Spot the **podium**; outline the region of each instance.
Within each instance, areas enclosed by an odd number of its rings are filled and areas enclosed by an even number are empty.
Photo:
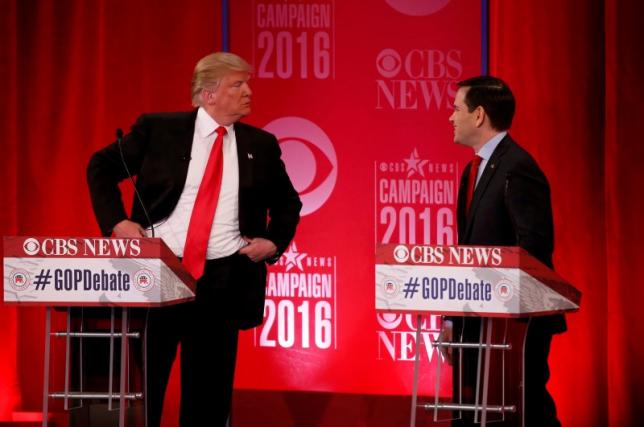
[[[43,381],[43,426],[47,426],[49,399],[63,399],[65,411],[69,409],[70,401],[96,400],[107,400],[108,410],[113,410],[113,402],[118,400],[119,427],[125,426],[126,401],[146,400],[145,392],[128,390],[128,341],[134,339],[141,340],[143,373],[145,377],[145,332],[130,331],[129,309],[134,307],[151,308],[182,303],[194,299],[196,282],[162,240],[158,238],[123,239],[117,238],[55,237],[4,237],[4,303],[24,306],[45,305],[45,353]],[[109,339],[109,360],[108,391],[83,390],[82,381],[79,390],[70,390],[70,348],[72,339],[80,340]],[[80,330],[72,330],[71,310],[76,307],[106,307],[110,312],[109,331],[86,331],[81,324]],[[49,391],[51,345],[51,336],[65,338],[65,356],[64,391]],[[51,308],[67,309],[67,330],[51,332]],[[118,381],[119,391],[113,390],[115,353],[114,348],[120,344]],[[118,323],[116,310],[121,311]],[[78,363],[83,364],[81,355]]]
[[[382,245],[376,249],[376,276],[375,305],[377,311],[412,313],[418,315],[417,343],[420,343],[421,316],[428,313],[446,315],[458,320],[477,318],[478,330],[446,339],[443,333],[432,344],[447,358],[452,358],[454,370],[454,392],[451,402],[439,401],[440,362],[437,363],[435,378],[435,395],[432,402],[418,403],[419,351],[420,345],[416,345],[410,426],[416,426],[417,409],[433,410],[434,421],[439,421],[439,411],[445,411],[454,415],[441,420],[445,421],[466,416],[471,420],[484,426],[498,420],[508,425],[524,426],[523,370],[525,337],[530,323],[543,316],[573,312],[579,309],[581,293],[551,270],[519,247],[392,245]],[[465,384],[471,376],[475,377],[474,384]],[[465,369],[473,375],[465,375]]]

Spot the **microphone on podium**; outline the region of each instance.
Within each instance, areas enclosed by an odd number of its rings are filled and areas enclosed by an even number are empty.
[[[122,144],[124,135],[122,128],[116,128],[116,140],[120,155],[122,163],[127,174],[131,182],[138,201],[142,209],[148,223],[150,227],[151,233],[151,237],[155,237],[155,233],[154,226],[150,218],[147,210],[139,192],[138,191],[134,178],[131,174],[124,156]]]

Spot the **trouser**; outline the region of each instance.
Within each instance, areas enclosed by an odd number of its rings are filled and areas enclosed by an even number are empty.
[[[530,323],[528,327],[525,340],[524,365],[523,375],[524,379],[524,411],[525,427],[560,427],[561,425],[557,418],[555,404],[546,387],[549,378],[548,357],[553,334],[537,320]],[[455,369],[454,384],[456,393],[457,381],[461,381],[464,400],[468,403],[473,403],[475,397],[478,361],[478,349],[463,350],[462,378],[457,378]],[[454,338],[463,333],[463,342],[478,342],[479,338],[481,319],[472,317],[466,318],[453,318],[454,324]],[[452,426],[456,427],[475,426],[473,411],[463,411],[462,419],[452,421]],[[521,425],[516,418],[506,421],[490,423],[491,426]]]
[[[225,258],[208,261],[203,277],[198,281],[195,301],[173,306],[149,309],[147,322],[146,379],[146,411],[148,427],[160,427],[164,396],[179,343],[181,354],[181,396],[179,425],[183,427],[202,426],[225,426],[230,412],[238,338],[238,328],[223,318],[216,307],[216,288],[223,286],[222,282],[231,280],[238,255]]]
[[[561,423],[557,420],[555,402],[546,387],[550,374],[548,364],[548,357],[552,338],[552,334],[537,326],[531,324],[528,329],[525,347],[525,369],[524,373],[525,383],[524,397],[525,401],[525,427],[560,427]]]

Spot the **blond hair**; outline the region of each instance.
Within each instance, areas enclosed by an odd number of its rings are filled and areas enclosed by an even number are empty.
[[[206,56],[197,62],[193,73],[192,82],[192,104],[196,107],[201,105],[200,94],[205,89],[212,89],[216,88],[222,78],[227,74],[232,71],[252,72],[252,67],[243,59],[237,55],[227,52],[217,52]]]

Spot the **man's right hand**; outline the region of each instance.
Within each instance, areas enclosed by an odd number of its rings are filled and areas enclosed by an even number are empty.
[[[125,238],[133,238],[148,237],[145,231],[140,224],[129,220],[125,219],[115,225],[113,229],[113,233],[114,237]]]

